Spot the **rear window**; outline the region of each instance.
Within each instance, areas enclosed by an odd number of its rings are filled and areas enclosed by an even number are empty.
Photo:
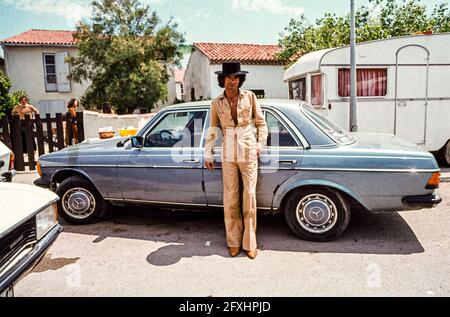
[[[330,121],[325,117],[319,114],[310,106],[304,103],[300,107],[303,112],[305,113],[306,117],[310,120],[317,126],[332,139],[336,141],[337,143],[342,144],[346,144],[351,143],[354,141],[353,137],[348,134],[343,128]]]

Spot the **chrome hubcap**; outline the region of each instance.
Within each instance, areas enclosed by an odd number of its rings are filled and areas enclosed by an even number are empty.
[[[62,199],[62,206],[65,212],[74,218],[79,219],[84,219],[90,216],[94,212],[96,204],[94,196],[90,192],[83,188],[74,188],[67,191],[64,195]]]
[[[296,210],[296,218],[301,227],[307,231],[313,233],[323,233],[332,229],[336,223],[337,219],[337,210],[333,201],[326,196],[319,194],[312,194],[304,197],[298,204]]]

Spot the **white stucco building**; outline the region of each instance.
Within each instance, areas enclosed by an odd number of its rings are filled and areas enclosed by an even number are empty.
[[[179,101],[183,100],[185,90],[184,89],[184,79],[185,69],[181,69],[174,66],[172,66],[169,70],[168,93],[168,99],[164,106],[173,104]]]
[[[181,101],[182,100],[183,100],[185,93],[184,81],[185,69],[175,69],[175,74],[176,94],[176,98]]]
[[[39,30],[33,29],[0,41],[4,54],[4,64],[5,72],[12,84],[10,91],[25,90],[30,98],[30,103],[38,108],[42,114],[49,113],[53,114],[59,112],[67,112],[66,104],[72,97],[80,99],[90,85],[89,80],[81,84],[71,81],[67,78],[71,66],[65,60],[66,56],[75,56],[78,50],[72,31],[56,30]],[[172,67],[169,71],[168,94],[168,101],[157,105],[156,110],[169,104],[174,104],[175,98],[182,99],[181,89],[182,79],[178,69]],[[0,59],[0,69],[3,67]]]
[[[275,54],[282,49],[275,45],[237,44],[213,43],[194,43],[193,47],[184,77],[184,89],[185,93],[183,100],[187,101],[213,99],[224,90],[218,86],[216,71],[221,71],[223,62],[240,62],[242,70],[248,71],[247,79],[242,88],[254,91],[259,98],[275,98],[288,99],[288,89],[287,85],[283,80],[285,70],[282,63],[278,62],[275,58]]]
[[[33,29],[3,40],[0,42],[4,52],[5,66],[6,73],[11,81],[12,86],[10,91],[25,90],[28,94],[30,99],[30,103],[38,107],[41,113],[67,112],[66,103],[73,97],[79,99],[84,93],[89,86],[88,82],[81,84],[71,82],[67,77],[69,73],[69,64],[64,60],[68,56],[72,56],[77,53],[77,49],[73,35],[73,31],[47,30],[39,30]]]

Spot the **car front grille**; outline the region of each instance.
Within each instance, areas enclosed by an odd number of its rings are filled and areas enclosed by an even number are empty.
[[[14,256],[18,252],[27,244],[36,241],[36,223],[35,216],[22,224],[9,233],[0,240],[0,268],[7,264]]]

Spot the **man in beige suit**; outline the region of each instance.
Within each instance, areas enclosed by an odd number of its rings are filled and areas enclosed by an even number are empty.
[[[246,251],[249,258],[254,259],[257,255],[256,226],[256,190],[258,166],[258,158],[267,138],[267,126],[255,93],[240,89],[246,78],[248,72],[240,70],[240,63],[224,63],[221,71],[217,72],[219,85],[226,90],[212,102],[210,122],[205,148],[205,167],[211,171],[215,168],[212,150],[220,132],[223,136],[222,147],[222,166],[224,195],[223,193],[224,213],[227,243],[231,257],[237,256],[242,248]],[[240,177],[242,177],[243,189],[243,204],[241,215],[240,196]],[[218,129],[219,123],[222,130]]]

